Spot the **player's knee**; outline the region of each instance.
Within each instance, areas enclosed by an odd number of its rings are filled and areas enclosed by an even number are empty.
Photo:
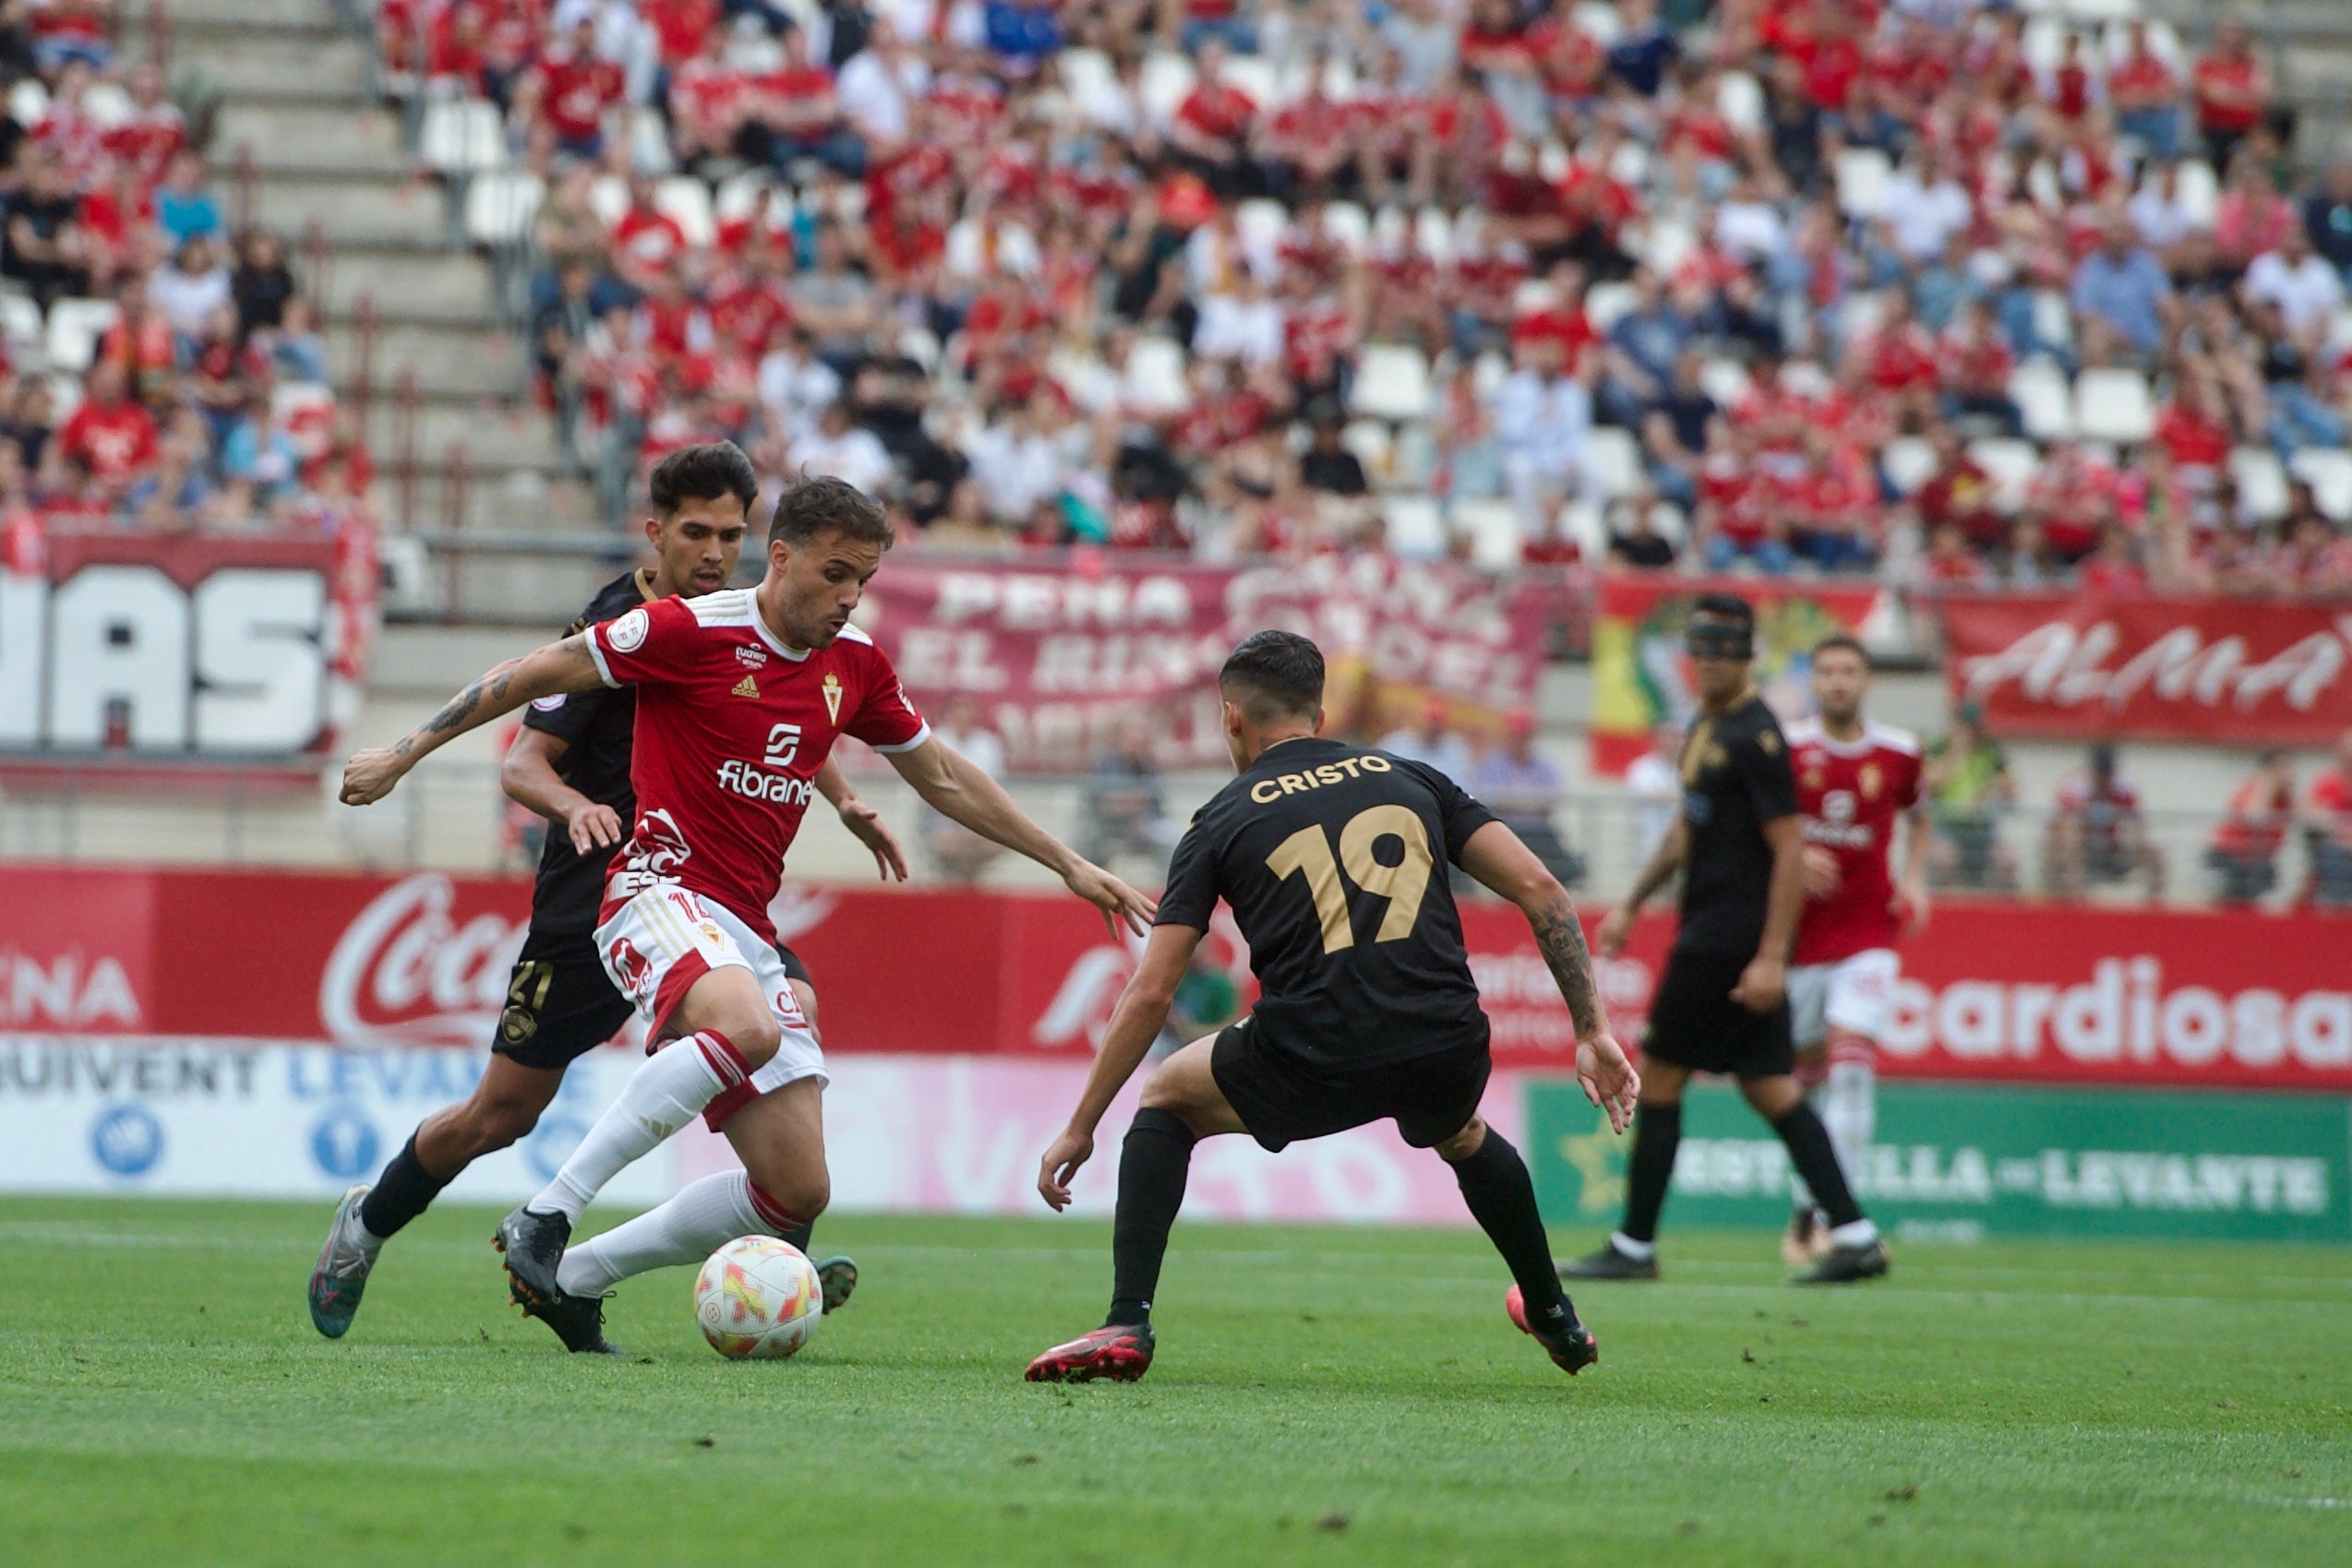
[[[735,1017],[720,1028],[746,1064],[755,1070],[773,1059],[781,1047],[782,1028],[772,1015],[748,1013]]]
[[[533,1102],[495,1098],[477,1107],[469,1125],[474,1157],[506,1148],[527,1137],[536,1128],[541,1107]]]
[[[1473,1157],[1482,1148],[1487,1133],[1486,1123],[1474,1115],[1468,1124],[1455,1134],[1434,1145],[1434,1152],[1446,1162],[1455,1163]]]

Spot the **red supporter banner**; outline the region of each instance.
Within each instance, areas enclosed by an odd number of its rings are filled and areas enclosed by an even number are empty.
[[[1615,572],[1601,576],[1591,642],[1593,693],[1590,730],[1591,766],[1602,776],[1619,776],[1651,746],[1653,732],[1663,723],[1686,725],[1698,705],[1683,637],[1692,601],[1707,592],[1733,592],[1757,608],[1757,677],[1776,711],[1787,714],[1809,710],[1806,688],[1811,648],[1824,636],[1839,630],[1857,631],[1877,601],[1877,590],[1746,580],[1698,581],[1649,573]]]
[[[1080,772],[1120,723],[1147,712],[1158,759],[1164,766],[1222,764],[1226,757],[1215,690],[1216,672],[1235,643],[1254,631],[1277,627],[1314,637],[1329,661],[1328,703],[1335,724],[1377,732],[1438,696],[1449,703],[1456,727],[1491,736],[1508,710],[1531,703],[1541,662],[1545,609],[1542,595],[1448,563],[1400,562],[1382,556],[1321,557],[1278,566],[1224,567],[1079,552],[1048,569],[1002,562],[953,563],[915,558],[893,564],[870,588],[860,621],[892,657],[911,696],[938,722],[962,699],[1003,739],[1010,767],[1022,772]]]
[[[30,514],[18,514],[0,528],[0,766],[13,772],[118,772],[170,767],[177,778],[193,770],[312,779],[356,702],[377,620],[378,569],[372,533],[354,522],[330,536],[216,536],[42,529]]]
[[[487,1045],[529,909],[525,880],[13,866],[0,868],[0,1029],[43,1034],[239,1037],[346,1044]],[[2352,1091],[2352,980],[2343,962],[2352,921],[2309,914],[2178,913],[1950,902],[1909,952],[1881,1057],[1882,1071],[1899,1077]],[[770,913],[816,977],[828,1050],[1086,1060],[1138,956],[1135,943],[1108,939],[1094,910],[1064,895],[789,887]],[[1573,1061],[1570,1022],[1524,920],[1514,910],[1483,901],[1463,906],[1465,934],[1502,1067],[1564,1070]],[[1620,1035],[1638,1036],[1672,930],[1668,917],[1650,916],[1623,959],[1601,961],[1597,978]],[[1221,914],[1207,951],[1250,991],[1239,937]]]
[[[2352,606],[2089,593],[1948,597],[1941,602],[1947,648],[1947,678],[1954,699],[1977,700],[1997,733],[2072,739],[2110,736],[2274,746],[2325,746],[2352,727]]]

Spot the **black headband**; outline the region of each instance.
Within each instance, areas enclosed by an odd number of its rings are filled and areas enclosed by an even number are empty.
[[[1694,619],[1686,625],[1686,650],[1694,657],[1724,658],[1748,662],[1754,657],[1753,628],[1731,623]]]

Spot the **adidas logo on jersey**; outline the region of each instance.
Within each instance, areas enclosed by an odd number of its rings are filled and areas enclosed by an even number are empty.
[[[757,699],[761,694],[753,676],[747,675],[731,688],[731,694],[739,697]]]

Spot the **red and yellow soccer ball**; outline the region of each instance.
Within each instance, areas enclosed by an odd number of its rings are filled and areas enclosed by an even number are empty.
[[[727,1243],[709,1256],[698,1275],[695,1287],[695,1317],[706,1339],[720,1355],[734,1359],[771,1359],[791,1357],[813,1337],[822,1312],[822,1287],[815,1268],[800,1251],[779,1239],[749,1235]]]

